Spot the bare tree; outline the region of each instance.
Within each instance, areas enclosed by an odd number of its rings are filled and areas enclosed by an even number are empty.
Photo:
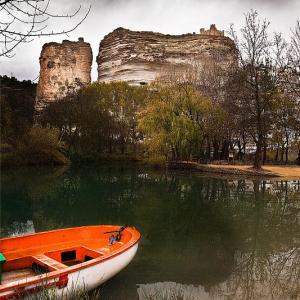
[[[285,149],[286,163],[288,162],[288,156],[289,146],[298,147],[298,159],[300,164],[300,147],[298,142],[300,129],[300,63],[300,23],[298,20],[295,27],[291,32],[292,33],[290,41],[288,42],[283,38],[281,34],[275,34],[273,49],[274,49],[271,57],[273,66],[272,71],[278,89],[278,93],[273,108],[274,120],[273,131],[272,129],[273,141],[277,142],[276,160],[278,159],[279,149],[279,144],[281,144],[281,161],[283,161],[284,151]]]
[[[272,75],[272,71],[270,59],[270,54],[272,43],[268,35],[269,22],[266,20],[261,20],[256,11],[252,10],[245,15],[245,24],[241,29],[241,38],[238,37],[232,25],[230,33],[236,43],[239,53],[240,70],[236,71],[244,73],[236,77],[241,90],[236,98],[234,94],[231,95],[238,102],[242,102],[243,113],[246,117],[248,134],[250,134],[256,146],[254,162],[253,167],[257,169],[261,169],[262,157],[262,151],[264,147],[266,138],[270,125],[270,108],[273,95],[276,90]]]
[[[291,45],[290,44],[289,59],[290,67],[292,71],[291,72],[292,77],[290,81],[292,86],[293,90],[297,96],[298,97],[300,97],[300,20],[298,20],[296,24],[295,28],[292,32]]]
[[[293,57],[292,58],[293,63],[294,63],[298,70],[299,72],[300,64],[300,20],[298,20],[296,24],[294,31],[293,29],[293,34],[291,44],[291,53]]]
[[[75,30],[86,18],[90,11],[91,7],[90,5],[86,11],[83,11],[81,5],[73,12],[69,14],[61,14],[53,13],[50,8],[50,0],[0,0],[0,57],[12,57],[14,51],[19,44],[31,42],[37,37],[47,36],[62,35],[67,34]],[[57,19],[69,20],[76,17],[80,20],[66,29],[57,31],[51,30],[48,26],[49,22],[57,22]]]

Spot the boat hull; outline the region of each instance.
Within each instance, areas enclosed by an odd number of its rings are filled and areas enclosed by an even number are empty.
[[[129,228],[124,233],[124,242],[118,242],[113,245],[91,250],[87,246],[77,247],[74,246],[71,252],[69,248],[67,253],[78,251],[78,256],[82,250],[89,255],[97,254],[97,257],[69,267],[62,264],[56,256],[56,251],[38,255],[37,254],[32,256],[37,262],[51,265],[57,269],[49,273],[28,277],[28,280],[23,278],[0,285],[0,299],[3,300],[30,294],[37,294],[43,292],[47,289],[51,289],[51,293],[58,297],[65,296],[70,293],[82,292],[86,292],[94,289],[111,278],[127,266],[132,260],[137,252],[140,235],[135,229]],[[93,245],[95,241],[92,236],[90,240],[82,239],[82,243]],[[100,227],[89,227],[91,232],[96,229],[98,234]],[[86,228],[81,228],[85,234],[78,233],[79,236],[85,236],[86,232]],[[16,256],[15,251],[6,252],[11,256]],[[6,240],[7,250],[11,245]],[[65,233],[61,231],[56,231],[57,234]],[[18,263],[18,259],[11,261]],[[25,239],[32,238],[24,236]]]
[[[83,269],[78,272],[75,272],[68,275],[68,283],[66,287],[62,289],[57,290],[60,295],[74,290],[84,290],[89,291],[93,289],[102,284],[114,276],[127,266],[131,262],[134,257],[136,253],[138,248],[138,244],[136,244],[126,251],[119,255],[105,261],[98,265],[94,265],[88,268]]]

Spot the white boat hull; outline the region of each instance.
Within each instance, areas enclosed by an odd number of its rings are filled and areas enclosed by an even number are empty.
[[[60,290],[59,289],[60,293],[65,293],[74,289],[83,290],[89,291],[97,287],[105,282],[121,271],[123,269],[131,262],[135,255],[137,251],[138,247],[138,243],[137,243],[126,251],[101,263],[81,270],[77,272],[72,273],[68,275],[68,283],[66,287]]]
[[[81,269],[79,271],[71,272],[64,276],[63,277],[63,285],[59,287],[57,286],[62,277],[44,280],[38,284],[27,285],[22,292],[23,295],[34,293],[39,293],[40,286],[41,287],[51,288],[53,294],[60,297],[79,291],[91,291],[111,278],[127,266],[133,260],[138,248],[138,242],[125,251],[119,254],[101,262]],[[17,296],[14,288],[13,288],[0,294],[0,299],[9,299],[14,296]],[[17,285],[19,283],[13,283]]]

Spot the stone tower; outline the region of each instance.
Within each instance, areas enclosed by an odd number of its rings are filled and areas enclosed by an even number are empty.
[[[90,44],[85,42],[83,38],[79,38],[77,42],[65,40],[61,43],[57,43],[53,42],[45,44],[42,49],[40,57],[40,73],[37,91],[36,103],[35,108],[37,112],[40,112],[48,106],[52,102],[56,101],[73,92],[82,86],[91,83],[92,50]]]
[[[200,29],[200,35],[216,36],[223,37],[224,37],[224,30],[222,31],[220,31],[217,29],[215,24],[212,24],[210,27],[210,29],[206,30],[203,28]]]
[[[194,33],[179,35],[169,35],[153,32],[145,32],[133,31],[122,28],[118,28],[104,37],[100,44],[99,53],[97,57],[98,69],[98,81],[110,82],[111,81],[125,81],[134,85],[150,83],[167,70],[174,65],[179,68],[196,63],[197,65],[202,63],[208,59],[216,60],[225,66],[236,59],[236,49],[234,41],[224,35],[224,31],[219,31],[214,24],[207,30],[201,29],[199,34]]]

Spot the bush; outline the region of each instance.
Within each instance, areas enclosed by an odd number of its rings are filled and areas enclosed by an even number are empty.
[[[10,153],[3,153],[1,156],[1,163],[3,166],[20,165],[54,165],[67,164],[71,161],[62,153],[64,146],[59,139],[59,131],[55,129],[51,128],[33,127],[26,133],[18,144],[15,150]]]
[[[50,128],[35,127],[30,129],[28,133],[24,137],[22,142],[18,146],[17,152],[21,158],[28,163],[26,164],[65,164],[70,161],[62,154],[61,150],[63,150],[64,145],[59,139],[59,133],[58,129]]]

